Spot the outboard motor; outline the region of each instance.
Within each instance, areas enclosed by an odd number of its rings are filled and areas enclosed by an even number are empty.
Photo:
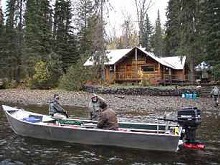
[[[198,127],[201,123],[201,111],[195,107],[187,107],[178,111],[177,116],[177,121],[180,126],[182,126],[183,130],[185,130],[185,132],[182,132],[180,141],[181,140],[183,140],[183,145],[185,148],[198,149],[204,149],[205,145],[202,143],[196,141],[196,131]]]

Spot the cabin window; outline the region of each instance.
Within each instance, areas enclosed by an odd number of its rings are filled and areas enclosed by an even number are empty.
[[[154,72],[155,70],[154,66],[141,66],[142,71],[145,72]]]
[[[111,71],[109,72],[114,72],[114,66],[112,64],[109,69]]]
[[[169,74],[169,68],[167,67],[165,67],[165,74]]]

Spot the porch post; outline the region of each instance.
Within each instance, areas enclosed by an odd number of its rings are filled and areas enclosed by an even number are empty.
[[[138,71],[137,64],[137,46],[135,49],[135,69],[136,75]]]
[[[114,69],[113,67],[114,71],[114,82],[115,80],[117,75],[116,70],[116,65],[114,63]]]

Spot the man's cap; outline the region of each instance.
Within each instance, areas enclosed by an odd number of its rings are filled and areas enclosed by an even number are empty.
[[[60,97],[59,96],[58,94],[54,94],[54,98],[56,99]]]
[[[98,97],[96,94],[92,94],[94,95],[90,98]]]

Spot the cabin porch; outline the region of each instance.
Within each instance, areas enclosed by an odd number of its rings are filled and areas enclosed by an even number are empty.
[[[117,72],[113,73],[112,80],[117,83],[139,83],[143,81],[145,81],[149,82],[149,84],[154,85],[158,85],[175,84],[181,84],[186,81],[179,77],[179,75],[173,75],[161,74],[158,72],[150,72],[148,73],[144,72],[140,73],[129,71],[131,72]]]

